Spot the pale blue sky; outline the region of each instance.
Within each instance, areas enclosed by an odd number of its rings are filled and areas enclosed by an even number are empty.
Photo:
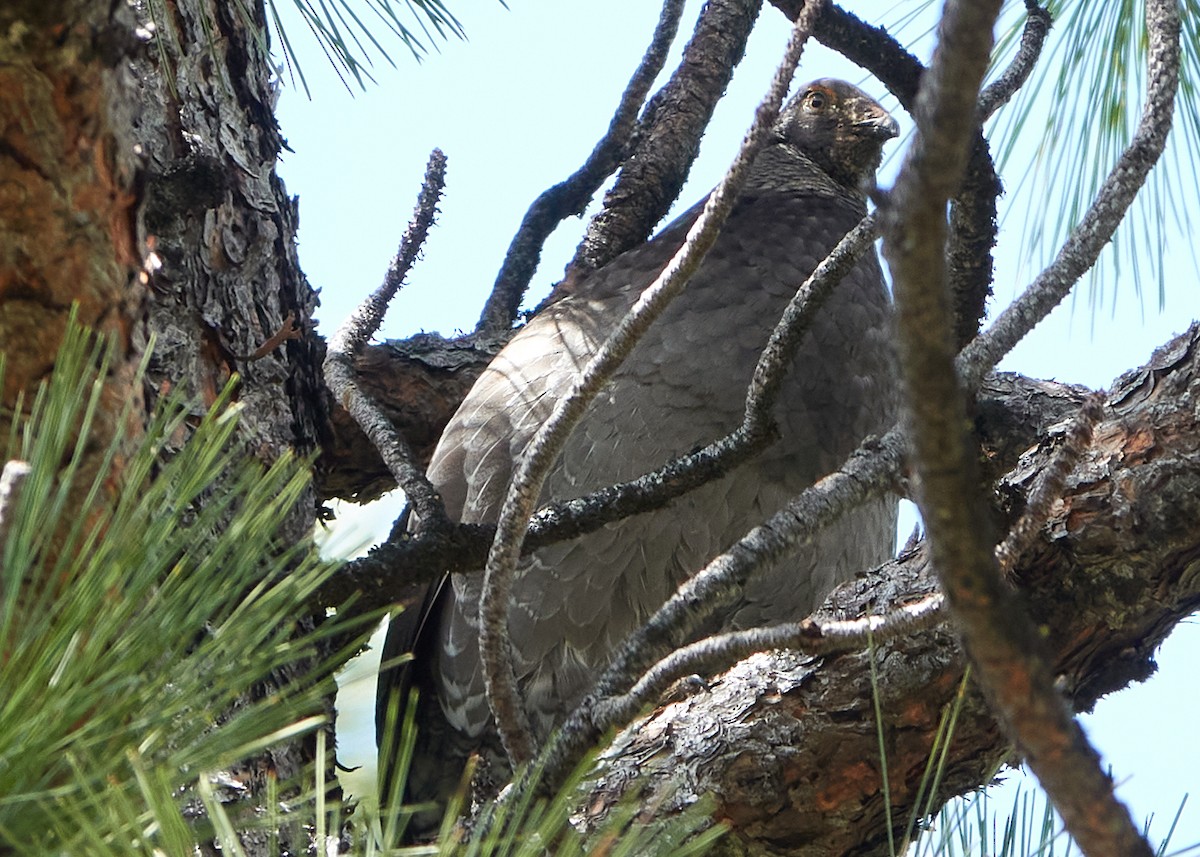
[[[494,0],[453,0],[448,4],[463,23],[470,41],[446,43],[419,65],[397,46],[397,69],[376,64],[377,86],[348,95],[298,20],[288,22],[291,41],[300,51],[313,96],[285,88],[278,109],[279,121],[294,153],[285,153],[280,169],[290,192],[300,196],[300,259],[312,284],[321,290],[320,329],[327,336],[361,298],[378,285],[409,217],[430,148],[441,147],[449,158],[447,186],[438,223],[384,326],[384,334],[400,338],[422,329],[448,333],[473,326],[508,242],[528,203],[543,189],[570,174],[590,151],[652,32],[658,4],[635,0],[586,3],[579,0],[510,0],[508,11]],[[1192,666],[1200,655],[1200,633],[1194,623],[1181,627],[1160,653],[1160,676],[1102,702],[1085,723],[1140,820],[1153,811],[1158,817],[1152,831],[1162,834],[1185,792],[1195,789],[1200,756],[1190,720],[1200,700]],[[1117,302],[1094,312],[1085,300],[1064,305],[1011,355],[1002,368],[1104,388],[1121,372],[1143,363],[1153,349],[1200,316],[1200,290],[1183,240],[1167,264],[1166,308],[1158,310],[1153,283],[1140,298],[1123,280]],[[686,205],[703,195],[729,163],[785,43],[789,28],[779,13],[768,6],[710,130],[681,202]],[[1031,276],[1018,255],[1021,228],[1028,218],[1028,194],[1005,199],[993,307],[1003,306]],[[882,97],[884,88],[815,43],[805,54],[797,79],[843,76]],[[571,219],[553,237],[531,293],[536,301],[560,274],[585,224]],[[368,725],[360,714],[339,735],[344,752],[370,753]],[[1172,850],[1200,842],[1200,806],[1186,807]],[[896,21],[895,3],[846,2],[845,6],[870,21]],[[368,527],[376,538],[386,534],[394,510],[386,507]],[[692,0],[684,17],[682,41],[698,14],[699,0]],[[1011,188],[1020,184],[1021,152],[1005,178]],[[886,185],[898,159],[891,156],[880,182]],[[892,156],[906,143],[891,144]]]

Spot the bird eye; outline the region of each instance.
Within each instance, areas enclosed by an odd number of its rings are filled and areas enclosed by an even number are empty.
[[[829,97],[823,90],[813,89],[808,92],[806,101],[809,108],[818,111],[825,109],[829,102]]]

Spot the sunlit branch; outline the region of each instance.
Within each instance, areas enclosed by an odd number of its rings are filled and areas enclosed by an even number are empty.
[[[568,216],[581,214],[596,191],[627,154],[639,111],[653,82],[663,67],[671,44],[676,35],[685,0],[665,0],[651,43],[626,87],[608,128],[583,165],[567,179],[543,192],[531,205],[509,247],[506,256],[476,328],[476,333],[505,331],[512,325],[524,294],[536,270],[544,243],[557,225]]]
[[[397,254],[390,264],[382,285],[360,305],[329,339],[324,366],[325,380],[336,399],[351,415],[371,441],[419,516],[422,526],[443,526],[447,520],[440,496],[425,476],[405,439],[400,435],[380,408],[362,389],[357,380],[354,359],[381,324],[389,303],[401,286],[408,271],[414,263],[435,218],[437,203],[444,184],[446,157],[440,150],[434,149],[430,157],[414,214],[404,234]]]
[[[711,675],[729,667],[752,654],[775,649],[789,649],[813,656],[861,650],[937,625],[946,619],[942,595],[934,594],[914,603],[897,608],[883,615],[843,621],[818,622],[811,620],[727,633],[704,639],[676,650],[651,667],[627,693],[599,701],[596,706],[594,720],[596,727],[602,729],[627,723],[646,705],[655,701],[676,681],[690,675]]]
[[[884,214],[885,256],[890,264],[895,285],[902,377],[911,428],[913,461],[920,479],[918,501],[928,529],[932,560],[979,680],[999,717],[1054,802],[1070,833],[1089,857],[1153,854],[1123,805],[1117,801],[1099,760],[1057,689],[1031,619],[1000,576],[985,526],[987,509],[978,482],[972,445],[966,433],[966,408],[949,335],[953,318],[942,255],[945,236],[944,206],[963,171],[972,115],[1000,3],[949,2],[946,6],[933,63],[923,79],[916,110],[917,134]],[[1152,66],[1178,37],[1178,20],[1163,28],[1177,13],[1173,0],[1164,0],[1170,11],[1147,7],[1148,30],[1159,37],[1151,43]],[[1170,116],[1173,84],[1163,108]],[[1176,54],[1163,64],[1174,69]]]

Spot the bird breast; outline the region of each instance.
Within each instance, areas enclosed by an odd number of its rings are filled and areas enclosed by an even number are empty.
[[[775,412],[781,439],[750,464],[673,502],[668,508],[609,525],[595,533],[542,549],[519,568],[509,615],[516,665],[535,724],[543,732],[587,689],[616,646],[670,595],[682,580],[841,461],[866,434],[885,430],[894,419],[888,301],[876,254],[868,252],[824,307],[792,364]],[[863,202],[853,194],[763,192],[742,197],[698,273],[650,330],[590,407],[545,483],[543,501],[568,499],[642,474],[729,433],[741,423],[746,389],[763,346],[794,291],[864,213]],[[465,522],[495,521],[514,461],[581,368],[644,287],[667,264],[699,206],[657,238],[584,279],[573,295],[536,317],[496,358],[462,405],[435,456],[430,475]],[[843,530],[759,577],[727,621],[736,624],[807,615],[838,579],[851,575],[893,542],[894,514],[879,506],[845,522]],[[487,724],[475,641],[480,576],[456,576],[454,598],[443,618],[443,706],[455,727],[476,735]]]

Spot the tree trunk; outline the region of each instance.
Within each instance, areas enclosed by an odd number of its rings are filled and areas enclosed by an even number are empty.
[[[144,254],[137,235],[140,175],[131,120],[138,98],[137,83],[125,60],[130,50],[144,48],[134,39],[132,15],[124,5],[109,8],[85,0],[29,1],[3,4],[0,14],[0,162],[0,340],[7,359],[0,401],[0,436],[7,436],[18,392],[32,390],[50,373],[73,303],[81,323],[114,336],[117,351],[96,426],[98,456],[114,433],[116,418],[127,401],[141,399],[134,378],[146,290],[137,276]],[[84,464],[84,477],[94,474],[95,461]]]
[[[294,243],[297,213],[273,170],[282,142],[272,112],[274,98],[261,2],[247,21],[236,3],[177,0],[157,25],[158,42],[139,37],[131,6],[74,0],[9,0],[0,11],[0,259],[0,342],[9,359],[0,418],[1,437],[16,395],[49,372],[72,301],[85,324],[116,335],[118,358],[107,389],[108,432],[122,403],[145,399],[147,413],[159,394],[182,386],[202,409],[236,372],[243,411],[239,437],[246,453],[268,464],[285,450],[324,450],[322,496],[372,496],[388,482],[383,470],[340,415],[330,419],[329,397],[319,377],[324,345],[312,329],[317,299],[298,269]],[[668,807],[712,792],[717,816],[735,829],[724,845],[731,853],[882,853],[888,844],[871,694],[881,697],[893,816],[903,825],[926,763],[939,719],[962,683],[963,662],[951,631],[940,627],[869,652],[813,659],[779,652],[754,656],[685,699],[660,707],[617,741],[592,808],[602,810],[637,773],[672,793]],[[1199,606],[1200,429],[1194,409],[1200,333],[1193,329],[1110,390],[1106,417],[1037,544],[1019,563],[1019,583],[1056,656],[1063,687],[1078,709],[1153,671],[1152,651],[1177,622]],[[978,421],[993,457],[1011,462],[1013,452],[1035,444],[998,483],[997,506],[1004,516],[1019,513],[1025,488],[1055,447],[1054,423],[1079,403],[1078,390],[1028,384],[981,398]],[[406,431],[427,451],[495,343],[433,364],[376,350],[377,395],[398,412],[416,414]],[[959,716],[941,797],[977,786],[1009,751],[980,697],[970,692]],[[828,607],[837,616],[879,612],[933,590],[933,579],[919,550],[840,589]],[[290,776],[312,759],[311,746],[283,745],[255,769]],[[319,499],[315,492],[298,505],[284,525],[287,539],[307,538]],[[134,367],[152,335],[157,341],[145,389],[135,384]],[[877,662],[879,683],[871,687],[868,657]]]
[[[180,387],[201,414],[236,373],[239,379],[235,399],[242,404],[238,441],[245,453],[268,465],[288,449],[307,455],[319,446],[318,427],[325,425],[327,395],[319,377],[324,344],[314,334],[312,316],[318,301],[299,269],[295,248],[296,208],[274,171],[283,142],[273,116],[275,94],[262,5],[184,0],[165,7],[71,0],[40,2],[3,3],[0,31],[6,34],[0,53],[0,340],[9,361],[0,417],[0,437],[18,390],[31,388],[50,371],[73,301],[83,324],[115,335],[119,354],[106,391],[100,441],[107,441],[115,416],[128,400],[144,401],[147,417],[160,395]],[[294,741],[245,766],[252,787],[266,776],[294,777],[315,757],[311,747]],[[307,539],[315,519],[316,497],[311,491],[292,511],[279,532],[289,543]],[[152,337],[156,344],[144,386],[135,382],[135,367]],[[162,20],[134,19],[151,8],[170,10]],[[304,675],[302,663],[278,683]],[[131,426],[130,442],[136,441],[141,426]],[[247,840],[247,853],[256,854],[257,842]],[[102,456],[106,442],[90,447]]]

